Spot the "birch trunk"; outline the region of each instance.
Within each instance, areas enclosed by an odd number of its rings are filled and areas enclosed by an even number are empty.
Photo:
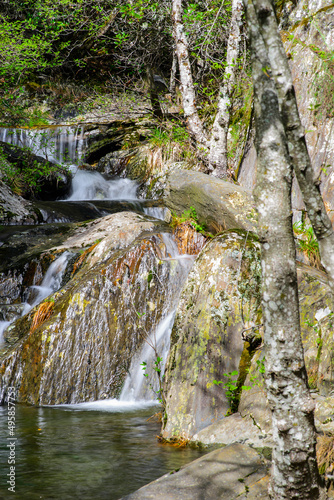
[[[217,112],[213,125],[211,133],[210,143],[209,164],[213,170],[212,174],[220,178],[227,178],[228,170],[227,141],[231,107],[231,98],[236,80],[236,65],[240,50],[243,7],[243,0],[232,0],[232,14],[230,26],[226,57],[226,65],[222,84],[219,90],[219,96]]]
[[[171,71],[170,80],[169,90],[172,98],[173,99],[175,98],[176,90],[176,81],[177,61],[177,57],[175,49],[173,51],[173,58]]]
[[[272,76],[275,82],[280,102],[281,114],[288,141],[289,152],[292,159],[296,176],[313,229],[319,243],[321,261],[327,273],[332,293],[334,296],[334,234],[331,222],[327,214],[319,188],[314,178],[314,174],[306,144],[304,132],[299,115],[292,77],[288,62],[278,29],[274,7],[271,0],[253,0],[261,33],[265,43],[272,72]]]
[[[182,0],[173,0],[172,5],[173,36],[174,38],[179,67],[181,86],[180,88],[183,102],[183,108],[189,131],[195,139],[199,147],[206,152],[208,149],[208,141],[201,121],[199,117],[195,103],[195,94],[191,70],[188,47],[187,41],[182,20]]]
[[[251,46],[254,88],[254,109],[256,128],[256,145],[258,160],[256,188],[254,193],[259,219],[259,232],[262,250],[262,269],[263,297],[262,304],[264,327],[266,383],[268,399],[273,415],[273,434],[275,442],[272,469],[270,493],[274,500],[290,499],[301,499],[306,500],[322,498],[322,493],[316,459],[314,421],[314,403],[309,394],[301,339],[294,239],[293,237],[291,197],[292,171],[286,137],[280,114],[278,97],[274,82],[270,77],[270,70],[266,50],[258,26],[254,8],[251,0],[245,0],[248,27],[251,38]]]

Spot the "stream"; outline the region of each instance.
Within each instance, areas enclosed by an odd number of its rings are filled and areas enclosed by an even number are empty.
[[[169,349],[170,335],[181,290],[194,261],[194,256],[180,255],[172,236],[167,232],[161,236],[166,253],[162,260],[170,261],[174,269],[174,277],[168,284],[168,297],[164,306],[161,320],[151,333],[147,341],[133,359],[119,400],[111,399],[84,403],[52,406],[32,407],[16,404],[16,494],[8,493],[6,483],[8,449],[6,443],[9,437],[7,424],[8,412],[7,405],[0,407],[0,432],[2,437],[0,448],[0,498],[49,499],[118,499],[166,473],[178,468],[201,455],[198,450],[160,445],[156,438],[160,431],[161,424],[151,416],[160,411],[154,392],[158,389],[156,377],[146,379],[143,375],[142,362],[147,363],[148,371],[153,373],[154,353],[149,342],[156,344],[165,365]],[[74,174],[71,193],[66,200],[39,203],[45,225],[52,223],[63,223],[90,219],[129,209],[163,220],[165,209],[153,202],[136,199],[137,184],[129,179],[109,179],[97,172],[86,171],[78,168],[85,144],[82,128],[60,127],[38,132],[0,130],[0,140],[19,145],[29,145],[35,153],[54,161],[67,161]],[[69,256],[66,251],[50,265],[40,286],[31,286],[26,301],[22,306],[20,314],[24,315],[33,307],[60,288]],[[10,321],[0,321],[0,341],[3,332],[15,318]],[[14,232],[7,227],[3,233],[3,239]],[[52,134],[53,146],[49,149],[50,139],[48,134]]]
[[[0,407],[0,434],[2,438],[0,446],[0,498],[5,500],[9,499],[32,500],[42,499],[77,500],[116,500],[166,473],[179,468],[200,456],[200,451],[188,448],[178,448],[159,444],[156,438],[160,431],[160,424],[154,419],[147,420],[160,408],[150,405],[138,404],[114,406],[106,401],[98,403],[89,403],[65,407],[30,407],[16,404],[16,493],[8,492],[6,482],[8,450],[7,445],[7,407]]]

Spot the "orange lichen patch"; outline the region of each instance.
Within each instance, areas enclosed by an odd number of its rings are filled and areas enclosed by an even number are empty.
[[[97,242],[83,252],[75,263],[74,263],[72,272],[72,276],[76,273],[81,266],[88,254],[91,253],[94,248],[98,245],[99,241],[97,241]]]
[[[139,270],[143,257],[150,252],[154,252],[157,248],[152,241],[148,240],[143,240],[140,244],[136,246],[133,250],[128,252],[126,256],[123,256],[115,261],[113,272],[112,281],[115,286],[122,283],[125,277],[129,280],[129,283],[133,284],[135,280]]]
[[[162,423],[162,420],[163,416],[162,412],[158,412],[154,414],[147,419],[147,421],[154,420],[158,422],[158,423]]]
[[[174,437],[167,439],[166,439],[161,436],[157,436],[157,438],[158,442],[162,444],[166,444],[174,447],[183,448],[187,446],[190,440],[182,437]]]
[[[183,222],[175,228],[174,233],[179,250],[181,254],[185,254],[196,255],[201,251],[205,244],[207,240],[203,235],[199,233],[193,228],[191,224],[187,222]]]
[[[325,435],[327,434],[318,436],[317,441],[317,460],[320,474],[332,475],[334,472],[334,437],[331,435]]]
[[[43,302],[39,307],[35,314],[34,314],[30,330],[30,333],[34,332],[35,330],[51,316],[54,308],[54,302]]]

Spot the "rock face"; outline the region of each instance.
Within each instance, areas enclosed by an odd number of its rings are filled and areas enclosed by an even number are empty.
[[[254,240],[254,236],[248,233],[227,232],[208,243],[199,255],[185,285],[178,308],[171,338],[171,346],[166,373],[166,420],[162,433],[165,438],[177,437],[188,439],[203,428],[223,417],[231,406],[221,385],[214,385],[214,380],[227,382],[228,378],[223,374],[238,370],[245,377],[245,365],[239,364],[244,345],[241,335],[242,330],[256,323],[260,316],[260,264],[258,252],[258,243]],[[248,357],[244,355],[243,362]]]
[[[1,382],[0,391],[0,400],[5,401],[8,385],[15,384],[18,393],[17,400],[34,404],[53,404],[85,401],[118,396],[133,354],[144,341],[148,332],[158,323],[171,293],[170,280],[178,281],[178,269],[172,261],[161,260],[168,251],[164,237],[156,230],[159,226],[138,215],[122,212],[80,227],[62,246],[50,251],[58,254],[65,250],[75,252],[68,275],[69,280],[65,287],[13,324],[6,335],[7,341],[12,344],[2,356],[0,367]],[[46,306],[49,314],[43,316]]]
[[[221,180],[199,172],[184,170],[174,170],[168,177],[168,184],[166,192],[165,203],[169,209],[179,214],[193,206],[198,216],[199,223],[215,234],[221,230],[238,228],[248,230],[254,230],[255,224],[255,212],[253,208],[253,201],[251,195],[241,187]]]
[[[334,44],[334,12],[331,4],[324,0],[314,1],[302,0],[295,3],[288,18],[284,20],[283,35],[285,42],[285,48],[289,58],[301,120],[306,132],[306,140],[314,171],[315,178],[319,179],[321,189],[332,223],[334,222],[334,134],[333,95],[334,91],[333,70],[332,64],[327,62],[330,58],[330,51]],[[256,152],[252,140],[239,171],[238,182],[251,192],[255,184],[256,166]],[[293,188],[292,206],[296,212],[304,209],[302,198],[298,185],[294,181]]]
[[[123,498],[123,500],[152,500],[158,498],[162,500],[239,500],[269,500],[268,489],[269,478],[268,473],[268,463],[253,449],[243,444],[236,444],[214,451],[192,462],[173,474],[167,474],[135,492]]]
[[[298,278],[299,282],[300,308],[302,338],[304,349],[306,366],[310,388],[318,391],[321,396],[329,396],[333,390],[334,378],[334,358],[333,317],[330,293],[325,274],[319,271],[314,270],[306,266],[299,266]]]
[[[42,217],[38,210],[35,210],[31,203],[17,195],[5,184],[0,179],[0,224],[5,225],[11,224],[12,225],[36,224],[37,222],[41,221]]]
[[[126,171],[126,165],[128,160],[132,155],[131,150],[125,153],[120,149],[128,149],[124,146],[137,146],[149,136],[150,132],[150,128],[154,126],[149,120],[145,119],[139,120],[124,120],[114,121],[108,124],[101,124],[98,129],[94,129],[89,132],[87,149],[85,153],[84,161],[90,163],[99,162],[98,169],[99,171],[113,175],[119,175]]]
[[[212,389],[204,383],[210,378],[219,380],[217,373],[220,368],[214,365],[215,356],[220,357],[223,372],[242,369],[242,362],[237,366],[241,351],[226,344],[227,353],[222,349],[212,323],[205,321],[209,317],[208,310],[214,319],[212,304],[216,293],[216,305],[227,312],[233,309],[233,300],[238,301],[238,297],[230,298],[230,302],[226,304],[221,288],[219,293],[208,286],[208,282],[214,283],[217,278],[217,271],[230,285],[229,291],[235,288],[235,274],[233,282],[233,249],[227,244],[224,249],[213,244],[220,238],[216,238],[203,249],[188,279],[187,286],[183,292],[172,336],[172,345],[167,374],[167,422],[164,432],[165,437],[178,435],[206,445],[243,442],[259,447],[267,446],[272,447],[271,411],[268,405],[263,375],[265,368],[265,361],[262,349],[258,350],[252,358],[244,384],[248,389],[242,390],[237,413],[220,420],[225,414],[228,407],[222,386],[214,386],[215,393],[209,393]],[[315,416],[317,429],[323,432],[331,432],[334,421],[332,392],[334,380],[334,360],[332,354],[334,349],[332,316],[329,291],[324,273],[300,264],[298,271],[302,336],[310,388],[319,392],[315,397],[317,404]],[[240,339],[240,326],[235,319],[229,319],[230,328],[234,328],[232,339]],[[210,265],[206,265],[204,257],[209,257],[226,255],[218,265],[212,260]],[[253,307],[248,317],[253,319],[260,316],[259,310]],[[248,264],[244,257],[243,262],[246,267],[252,260],[248,254]],[[226,280],[226,270],[230,267],[231,276]],[[246,304],[245,297],[241,302],[244,309]],[[213,398],[221,412],[212,404]],[[256,289],[249,283],[253,294]],[[213,351],[212,340],[217,351]],[[224,326],[220,331],[223,337]],[[215,422],[209,426],[210,419]],[[205,334],[208,339],[205,345]],[[229,366],[223,365],[229,361]]]
[[[268,447],[273,448],[273,443],[271,427],[266,431],[258,427],[249,414],[243,416],[238,412],[237,412],[206,427],[192,437],[192,441],[204,445],[211,445],[216,444],[227,445],[235,443],[243,443],[258,448]]]

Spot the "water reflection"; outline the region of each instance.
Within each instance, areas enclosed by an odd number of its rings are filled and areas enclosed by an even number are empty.
[[[176,469],[201,455],[197,450],[181,449],[160,445],[155,438],[160,430],[160,424],[152,419],[147,419],[160,408],[154,407],[125,412],[87,411],[79,409],[43,407],[39,408],[16,405],[16,459],[16,494],[8,492],[5,478],[8,471],[7,459],[8,451],[6,444],[8,435],[7,426],[7,407],[0,407],[0,433],[2,437],[0,447],[0,498],[23,499],[31,500],[40,499],[82,500],[100,499],[116,500],[168,472]]]

